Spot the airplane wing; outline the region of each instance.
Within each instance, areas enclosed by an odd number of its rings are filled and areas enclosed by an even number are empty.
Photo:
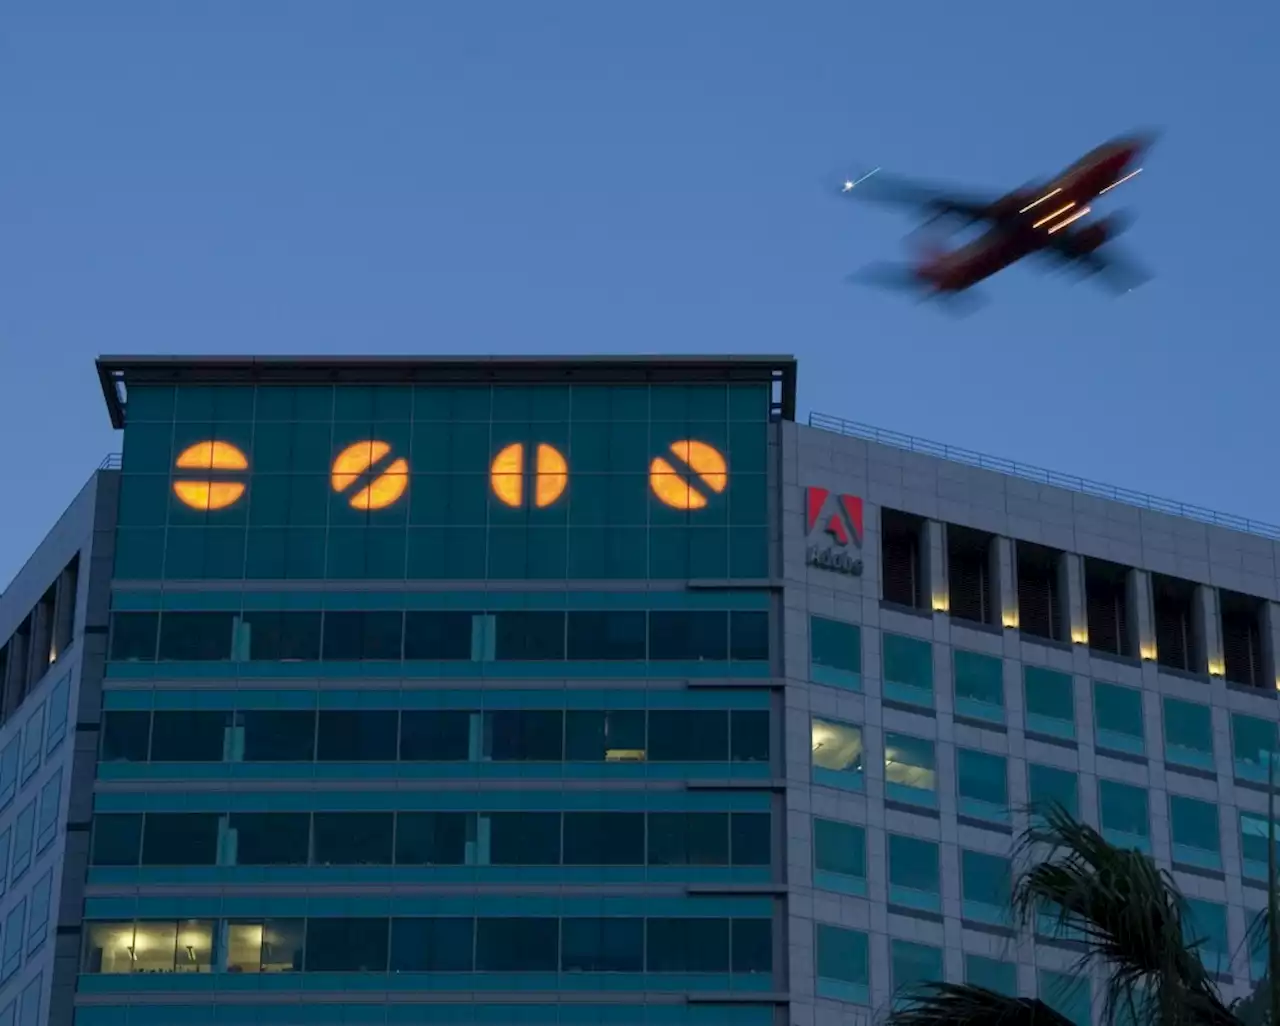
[[[960,193],[943,188],[885,175],[876,170],[863,175],[846,178],[840,185],[841,194],[870,201],[916,208],[936,216],[953,216],[974,221],[990,218],[993,207],[999,197]]]
[[[1064,231],[1051,237],[1051,242],[1045,252],[1058,260],[1082,271],[1089,276],[1097,276],[1100,282],[1118,294],[1129,292],[1149,280],[1150,276],[1137,262],[1123,255],[1114,242],[1109,242],[1098,248],[1087,250],[1080,246],[1077,233]]]

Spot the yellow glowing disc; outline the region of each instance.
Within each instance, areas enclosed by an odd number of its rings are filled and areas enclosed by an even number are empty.
[[[566,489],[568,481],[568,464],[564,456],[555,448],[546,444],[539,444],[537,448],[535,488],[535,505],[539,508],[545,508],[559,499]]]
[[[213,511],[231,506],[245,494],[246,486],[240,481],[230,481],[178,479],[173,482],[173,492],[180,502],[192,509],[200,511]],[[248,469],[248,461],[244,453],[234,445],[223,441],[207,440],[192,444],[178,456],[175,462],[176,467],[183,470],[220,471],[242,471]]]
[[[409,465],[404,458],[396,458],[384,469],[375,472],[370,483],[354,492],[348,500],[352,508],[364,511],[384,509],[401,498],[408,486]],[[349,445],[335,457],[331,469],[331,484],[334,492],[343,493],[391,452],[391,445],[379,440],[366,440]]]
[[[505,505],[515,508],[521,505],[523,497],[523,443],[514,443],[503,448],[495,457],[491,465],[491,486],[496,498]]]
[[[674,509],[691,510],[704,508],[708,503],[707,491],[718,494],[724,492],[728,482],[727,464],[723,455],[714,446],[695,440],[681,440],[671,444],[670,452],[689,468],[690,473],[687,479],[664,457],[656,457],[650,465],[650,482],[653,493],[664,504]]]
[[[519,508],[525,500],[525,447],[523,443],[513,443],[500,450],[491,463],[490,474],[493,493],[500,502],[512,508]],[[563,454],[553,446],[540,442],[535,449],[533,503],[538,509],[553,505],[564,493],[568,483],[568,464]]]

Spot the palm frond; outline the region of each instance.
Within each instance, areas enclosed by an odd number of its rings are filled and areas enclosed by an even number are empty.
[[[1026,926],[1042,915],[1054,919],[1059,927],[1078,932],[1084,945],[1078,969],[1100,968],[1105,982],[1104,1017],[1109,1021],[1120,1011],[1145,1005],[1160,1023],[1230,1023],[1234,1020],[1220,998],[1193,945],[1188,943],[1183,928],[1186,905],[1172,877],[1141,852],[1118,848],[1060,806],[1051,806],[1023,837],[1019,854],[1033,857],[1047,846],[1048,857],[1032,863],[1016,882],[1013,895],[1014,912]]]
[[[931,983],[922,985],[911,993],[912,1005],[893,1011],[885,1022],[885,1026],[1073,1026],[1071,1021],[1038,999],[1012,997],[980,987],[964,984]]]

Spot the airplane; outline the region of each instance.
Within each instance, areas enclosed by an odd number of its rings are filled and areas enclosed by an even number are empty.
[[[1136,287],[1147,277],[1130,262],[1101,249],[1127,228],[1128,220],[1116,214],[1073,228],[1092,211],[1092,202],[1136,176],[1143,168],[1134,167],[1155,139],[1151,134],[1136,134],[1109,141],[1089,152],[1048,183],[1038,186],[1030,185],[995,198],[954,193],[944,189],[879,175],[878,169],[855,179],[846,179],[839,192],[921,208],[930,215],[926,225],[947,217],[965,224],[986,223],[987,229],[978,239],[952,251],[931,250],[908,271],[871,269],[873,281],[910,286],[938,296],[957,295],[1030,254],[1042,253],[1087,274],[1099,276],[1122,292]]]

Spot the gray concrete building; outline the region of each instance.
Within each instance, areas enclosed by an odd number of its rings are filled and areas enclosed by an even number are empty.
[[[1169,868],[1190,899],[1205,958],[1229,995],[1246,992],[1260,968],[1245,935],[1264,898],[1268,765],[1277,746],[1280,619],[1276,529],[819,415],[795,423],[796,364],[787,357],[666,359],[350,360],[103,358],[98,368],[124,457],[90,482],[0,601],[4,694],[0,1026],[165,1026],[196,1023],[494,1024],[820,1026],[871,1021],[915,981],[942,978],[1044,997],[1080,1024],[1099,1021],[1096,988],[1071,976],[1078,949],[1047,922],[1015,931],[1006,904],[1012,845],[1039,803],[1055,800]]]

